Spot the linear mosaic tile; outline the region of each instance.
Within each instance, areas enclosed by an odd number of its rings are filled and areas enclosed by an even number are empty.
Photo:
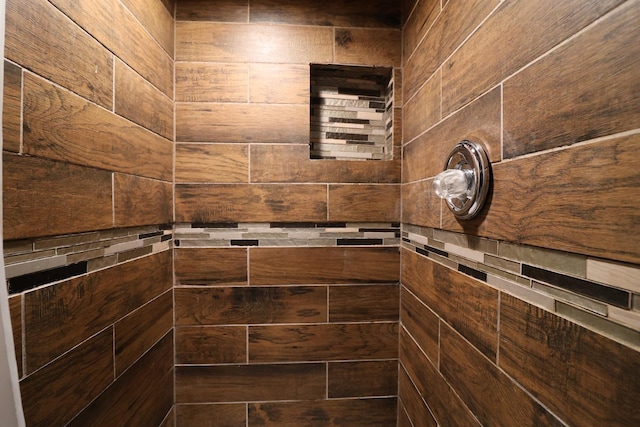
[[[401,244],[403,248],[414,251],[435,261],[482,281],[495,288],[516,296],[530,303],[562,315],[628,345],[640,347],[640,293],[634,293],[637,280],[640,275],[640,267],[615,264],[597,260],[587,260],[586,256],[504,242],[403,223],[401,233]]]

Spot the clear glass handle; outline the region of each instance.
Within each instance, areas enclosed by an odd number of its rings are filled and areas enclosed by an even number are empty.
[[[462,196],[466,196],[470,186],[471,182],[469,175],[465,171],[458,169],[448,169],[435,176],[433,183],[433,188],[438,196],[445,199],[462,198]]]

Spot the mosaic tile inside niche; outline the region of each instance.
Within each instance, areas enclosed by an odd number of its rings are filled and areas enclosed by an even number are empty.
[[[389,223],[238,223],[229,224],[216,223],[214,224],[175,224],[175,246],[184,247],[208,247],[259,246],[263,247],[288,246],[400,246],[400,225]]]
[[[8,289],[10,294],[20,293],[30,289],[128,261],[132,259],[170,249],[172,245],[173,231],[170,225],[151,226],[106,230],[49,237],[4,242],[4,258]]]
[[[363,67],[311,64],[311,126],[310,130],[311,158],[318,159],[371,160],[391,160],[393,156],[393,72],[392,68],[372,67]]]
[[[493,287],[565,317],[627,345],[640,349],[640,267],[594,259],[586,256],[487,239],[407,224],[402,225],[402,247],[415,252],[486,283]]]

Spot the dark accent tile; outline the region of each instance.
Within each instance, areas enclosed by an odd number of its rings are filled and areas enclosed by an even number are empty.
[[[160,236],[164,234],[163,231],[156,231],[158,232],[154,232],[142,234],[139,235],[138,238],[140,240],[152,237]]]
[[[358,119],[342,118],[330,117],[329,119],[329,123],[340,123],[359,124],[363,124],[365,125],[370,124],[371,121],[366,119]]]
[[[28,274],[8,279],[8,290],[9,294],[14,294],[23,292],[27,290],[32,289],[45,284],[62,280],[87,273],[87,261],[83,261],[78,263],[73,264],[52,269]]]
[[[270,228],[315,228],[316,224],[314,223],[302,222],[273,222],[271,223],[270,224]]]
[[[238,228],[238,223],[203,223],[195,222],[191,224],[192,228]]]
[[[166,240],[171,240],[173,238],[173,234],[166,234],[161,237],[161,242],[168,241]]]
[[[404,242],[411,243],[411,240],[409,238],[403,237],[402,236],[402,241]]]
[[[163,225],[159,225],[159,230],[172,230],[173,228],[173,224],[161,224]]]
[[[371,245],[383,245],[383,239],[337,239],[337,246],[350,246]]]
[[[483,272],[467,266],[460,264],[458,266],[458,271],[473,277],[479,280],[485,281],[486,283],[487,279],[487,273]]]
[[[432,252],[439,255],[444,257],[448,257],[449,255],[449,253],[445,251],[426,245],[424,245],[424,249],[429,252]]]
[[[589,281],[565,275],[525,264],[522,265],[522,274],[528,277],[583,295],[626,309],[630,309],[630,293],[622,290],[605,286]]]
[[[381,95],[380,90],[371,89],[355,88],[349,88],[343,87],[338,89],[338,93],[346,95],[353,95],[375,97],[380,97]]]
[[[391,226],[395,228],[400,228],[400,223],[392,223]]]
[[[231,246],[258,246],[259,244],[259,240],[255,239],[248,239],[244,240],[241,239],[237,240],[231,240],[230,242]]]
[[[385,110],[386,111],[384,102],[370,102],[369,104],[369,108],[382,109],[384,113]]]
[[[175,240],[174,242],[174,246],[179,247],[180,247],[180,240]]]
[[[427,256],[429,255],[429,252],[421,248],[417,247],[416,246],[415,251],[418,253],[422,255]]]
[[[391,232],[398,231],[390,227],[388,228],[359,228],[359,231],[362,232]]]
[[[346,223],[344,222],[328,222],[326,223],[322,223],[316,224],[316,228],[346,228]]]
[[[353,134],[349,133],[345,133],[327,132],[326,134],[326,138],[331,139],[347,140],[362,141],[367,141],[369,137],[368,135]]]

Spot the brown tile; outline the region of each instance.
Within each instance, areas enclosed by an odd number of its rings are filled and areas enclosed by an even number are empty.
[[[215,427],[223,425],[229,427],[246,427],[246,415],[247,411],[246,404],[242,403],[234,404],[200,404],[176,405],[176,424],[182,427]]]
[[[203,183],[247,183],[249,179],[249,167],[248,146],[236,144],[176,144],[175,177],[176,182]]]
[[[340,63],[371,66],[386,66],[401,67],[401,41],[402,35],[399,30],[389,29],[338,28],[335,28],[335,62]]]
[[[111,173],[37,158],[11,155],[4,153],[3,158],[3,170],[4,238],[8,240],[21,238],[70,233],[113,227]]]
[[[419,0],[401,0],[402,10],[402,27],[404,28],[410,16],[413,12],[416,4]]]
[[[640,47],[636,42],[640,37],[640,30],[636,24],[640,18],[640,9],[628,3],[579,36],[505,82],[504,87],[504,145],[505,157],[510,158],[638,128],[640,124],[640,114],[637,107],[640,103],[640,91],[638,87],[637,59],[640,55]],[[580,23],[580,26],[603,13],[606,6],[599,2],[593,6],[587,4],[580,10],[581,14],[591,12]],[[578,20],[574,8],[566,8],[572,19]],[[521,99],[527,99],[528,108],[521,104]],[[562,88],[562,95],[558,97],[558,88]],[[545,20],[549,9],[544,8]],[[617,2],[608,1],[603,3],[610,5]]]
[[[404,99],[408,100],[417,91],[468,36],[489,14],[499,2],[499,0],[473,0],[463,3],[453,2],[444,7],[425,37],[415,50],[412,57],[404,64],[403,75],[403,83]]]
[[[299,326],[249,326],[249,361],[253,363],[307,361],[338,360],[384,359],[397,357],[398,323],[363,323],[361,324],[323,324]]]
[[[255,285],[320,284],[379,283],[394,283],[398,281],[399,275],[399,253],[397,248],[349,248],[333,247],[331,248],[251,248],[250,253],[250,284]]]
[[[437,71],[417,92],[412,98],[406,100],[403,109],[403,143],[407,143],[441,120],[441,86],[440,71]],[[444,164],[444,158],[441,163]]]
[[[398,416],[397,427],[413,427],[413,425],[407,414],[407,411],[402,404],[402,401],[398,400]]]
[[[396,183],[400,181],[400,151],[395,149],[393,161],[356,161],[324,159],[320,160],[310,160],[309,144],[300,145],[296,144],[279,145],[271,144],[267,145],[251,145],[251,182],[301,182],[379,183]]]
[[[116,227],[125,227],[152,224],[167,224],[173,222],[173,187],[171,183],[116,173],[114,177],[114,218]]]
[[[449,153],[457,143],[464,139],[471,139],[481,143],[491,161],[495,163],[501,161],[501,93],[500,88],[496,88],[446,119],[405,146],[403,164],[404,182],[411,182],[434,176],[442,171]]]
[[[285,0],[252,0],[251,5],[250,21],[319,26],[385,27],[400,28],[400,5],[394,0],[371,0],[366,3],[366,11],[363,11],[363,3],[346,0],[328,0],[321,3],[313,1]]]
[[[400,359],[402,366],[431,410],[439,426],[455,427],[464,426],[480,426],[477,420],[440,374],[437,369],[425,356],[416,344],[405,332],[401,331],[400,336]]]
[[[439,228],[441,225],[441,209],[446,207],[442,206],[442,200],[435,193],[433,189],[433,179],[422,181],[402,185],[402,199],[405,203],[402,203],[402,222],[421,226]]]
[[[342,425],[352,427],[388,426],[396,425],[397,403],[396,398],[374,399],[361,399],[331,400],[304,402],[263,403],[253,403],[249,405],[249,425],[276,426],[288,425],[304,426],[311,425],[309,417],[313,413],[313,425]]]
[[[399,419],[403,412],[406,411],[406,416],[411,420],[408,425],[411,426],[417,425],[427,427],[437,427],[437,424],[430,411],[419,392],[415,387],[403,366],[399,368],[399,397],[402,407],[399,415]]]
[[[169,12],[162,3],[162,1],[149,3],[145,0],[123,0],[123,4],[133,13],[143,26],[171,57],[173,57],[174,51],[174,31],[173,8]]]
[[[116,375],[120,375],[167,333],[173,326],[173,291],[168,291],[159,297],[115,323],[115,361]]]
[[[449,323],[484,354],[491,359],[496,358],[498,306],[498,292],[494,289],[479,281],[463,274],[438,264],[423,256],[404,250],[403,255],[403,261],[402,282],[407,288],[445,321]]]
[[[46,287],[25,294],[25,322],[26,372],[32,372],[70,348],[126,315],[171,287],[171,267],[170,252],[166,251],[160,253]]]
[[[403,286],[401,296],[401,324],[417,343],[434,365],[437,365],[439,358],[439,318],[426,306]]]
[[[5,57],[30,70],[65,87],[94,102],[111,109],[113,88],[113,63],[112,54],[60,12],[49,1],[38,0],[27,3],[20,0],[9,0],[6,5],[6,28]],[[51,31],[43,31],[44,27]]]
[[[173,62],[171,57],[153,38],[134,15],[119,0],[94,0],[86,1],[80,4],[74,0],[52,0],[51,2],[108,49],[169,97],[173,97]],[[90,69],[95,70],[93,64]],[[74,46],[74,42],[68,45]]]
[[[65,425],[83,408],[95,398],[114,380],[112,330],[109,328],[88,340],[37,372],[22,380],[20,384],[24,414],[27,425]]]
[[[176,418],[175,411],[176,413],[175,406],[174,404],[169,412],[163,421],[160,425],[160,427],[176,427]]]
[[[247,64],[226,64],[195,62],[177,62],[175,66],[176,94],[176,102],[248,102],[249,73]],[[199,3],[203,5],[207,3]]]
[[[175,364],[214,364],[245,363],[247,359],[247,326],[194,326],[192,327],[179,327],[175,328],[176,338]]]
[[[634,200],[628,198],[629,188],[639,185],[635,156],[640,139],[638,134],[543,154],[493,166],[493,197],[487,211],[465,225],[476,228],[478,234],[497,239],[590,255],[621,261],[640,263],[640,252],[636,236],[629,232],[638,222]],[[459,232],[463,229],[447,210],[443,219],[443,228]]]
[[[293,222],[317,222],[326,221],[326,186],[320,185],[271,185],[267,184],[253,185],[238,184],[202,185],[177,184],[175,189],[176,199],[176,222],[198,222],[202,223],[223,222],[272,222],[276,221]]]
[[[21,146],[21,130],[22,126],[21,122],[22,102],[22,69],[19,67],[5,60],[4,63],[4,81],[3,92],[4,96],[3,101],[2,121],[3,125],[2,131],[3,139],[3,150],[19,153]]]
[[[174,376],[173,359],[173,337],[170,332],[148,352],[133,366],[121,376],[102,394],[80,413],[69,425],[70,427],[97,426],[102,427],[132,425],[160,425],[172,407],[174,393],[173,380]],[[135,402],[135,408],[132,408],[132,402]]]
[[[176,325],[204,325],[290,323],[327,322],[327,305],[326,287],[252,287],[218,288],[179,288],[175,290],[176,310],[175,317]]]
[[[272,64],[251,64],[249,67],[249,94],[250,102],[257,103],[268,103],[301,104],[308,105],[310,96],[310,67],[306,65]]]
[[[18,371],[18,378],[22,378],[23,374],[23,368],[22,364],[23,354],[22,329],[22,295],[17,295],[9,297],[9,306],[13,339]]]
[[[565,425],[534,400],[494,364],[484,357],[449,326],[443,323],[442,330],[440,370],[449,383],[476,416],[482,425],[555,426]]]
[[[247,285],[247,249],[243,248],[175,248],[174,253],[174,262],[176,285]]]
[[[256,62],[301,64],[318,63],[330,63],[333,59],[333,32],[331,28],[285,25],[261,25],[223,24],[208,22],[176,22],[176,61],[235,62],[245,63]]]
[[[398,360],[391,360],[387,361],[371,361],[328,363],[328,398],[334,398],[377,396],[393,396],[397,395],[398,387]]]
[[[218,0],[214,3],[198,0],[181,0],[176,2],[177,6],[176,11],[176,20],[183,21],[210,21],[233,22],[248,22],[249,16],[249,0]]]
[[[176,108],[176,140],[183,142],[276,143],[305,143],[309,141],[309,105],[216,104],[212,103],[177,103]]]
[[[30,74],[26,74],[24,82],[24,132],[23,136],[24,150],[26,154],[94,167],[158,179],[171,180],[173,147],[170,141],[155,134],[124,119],[48,82]]]
[[[357,222],[400,222],[400,185],[329,185],[329,221]]]
[[[403,58],[405,63],[412,54],[418,44],[434,22],[441,10],[441,2],[437,0],[428,0],[420,2],[418,6],[407,20],[403,30]],[[408,10],[407,14],[412,11]]]
[[[500,367],[567,423],[580,426],[593,425],[635,425],[640,421],[635,398],[639,394],[640,353],[608,339],[569,321],[503,293],[501,301]]]
[[[170,140],[173,140],[173,125],[174,121],[173,114],[174,109],[172,99],[161,92],[130,68],[120,61],[116,61],[115,76],[115,112],[148,129]]]
[[[623,0],[607,0],[594,3],[587,0],[583,0],[571,5],[551,0],[536,2],[519,0],[511,2],[503,3],[469,40],[443,65],[443,111],[445,115],[461,107],[515,72],[554,46],[606,13]],[[503,42],[505,32],[512,35],[508,43]],[[550,76],[549,79],[560,85],[566,84]],[[540,74],[536,74],[536,81],[545,80]],[[563,98],[552,93],[552,98]],[[533,93],[539,90],[532,87]],[[527,103],[532,106],[537,104]]]
[[[398,321],[399,317],[398,306],[399,308],[399,290],[397,285],[354,285],[352,286],[331,286],[329,289],[329,321],[334,322],[382,321]]]
[[[311,400],[324,398],[326,394],[326,369],[324,363],[306,363],[298,364],[207,366],[176,366],[176,403],[199,403],[288,400]]]

